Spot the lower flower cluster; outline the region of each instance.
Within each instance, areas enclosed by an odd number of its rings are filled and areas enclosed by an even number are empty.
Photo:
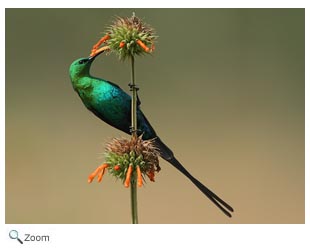
[[[98,182],[100,182],[106,170],[112,175],[123,182],[125,187],[129,187],[132,184],[138,183],[137,184],[140,188],[145,180],[146,175],[151,181],[155,182],[155,173],[160,171],[158,156],[159,158],[159,152],[154,144],[154,140],[142,140],[142,136],[139,137],[132,137],[130,140],[122,138],[115,138],[106,145],[106,154],[105,156],[106,162],[100,166],[92,173],[88,176],[88,181],[90,184],[97,175]]]

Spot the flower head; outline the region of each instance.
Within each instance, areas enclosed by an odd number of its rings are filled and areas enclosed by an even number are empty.
[[[91,56],[95,55],[103,50],[107,50],[108,49],[117,54],[121,60],[137,55],[147,54],[153,52],[155,48],[154,43],[157,37],[153,28],[152,29],[149,25],[145,23],[133,13],[132,17],[116,17],[116,18],[112,25],[108,27],[106,35],[100,39],[98,43],[94,45],[91,54]],[[107,45],[101,48],[99,47],[103,44]]]
[[[123,139],[115,138],[106,145],[106,162],[95,170],[89,177],[89,182],[92,182],[95,176],[98,176],[98,181],[100,182],[104,173],[105,169],[108,169],[108,172],[117,178],[122,180],[125,186],[125,187],[129,187],[130,183],[137,181],[138,186],[142,186],[145,176],[148,176],[151,181],[156,181],[154,180],[155,172],[160,172],[159,161],[159,153],[158,149],[154,145],[153,140],[142,140],[142,136],[138,137],[132,137],[130,140],[122,138]]]

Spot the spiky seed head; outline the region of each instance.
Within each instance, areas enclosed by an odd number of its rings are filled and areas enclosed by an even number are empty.
[[[154,139],[150,140],[142,140],[142,136],[137,137],[132,137],[131,139],[119,138],[114,138],[106,144],[106,154],[105,156],[107,164],[110,166],[108,169],[111,174],[116,177],[124,181],[126,177],[126,173],[129,165],[133,165],[135,167],[139,166],[143,177],[148,176],[154,176],[156,172],[160,171],[159,162],[159,151],[154,144]],[[151,181],[154,181],[154,178],[150,178]]]
[[[153,28],[144,22],[133,13],[132,17],[116,17],[113,23],[107,30],[110,36],[110,38],[107,43],[111,50],[117,54],[122,61],[132,56],[139,55],[147,54],[148,52],[139,45],[136,41],[141,41],[146,47],[151,48],[149,52],[152,52],[152,48],[154,47],[154,43],[157,37]]]

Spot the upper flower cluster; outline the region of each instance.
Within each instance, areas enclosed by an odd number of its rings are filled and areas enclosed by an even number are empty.
[[[121,60],[123,60],[132,56],[145,54],[153,52],[155,48],[154,43],[157,37],[155,34],[154,29],[133,14],[132,17],[116,17],[114,22],[107,30],[107,34],[98,41],[93,47],[91,53],[91,57],[99,53],[103,50],[110,50],[114,52],[118,55]],[[104,48],[99,46],[104,45]]]

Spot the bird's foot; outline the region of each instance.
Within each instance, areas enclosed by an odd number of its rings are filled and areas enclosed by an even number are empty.
[[[135,89],[137,92],[139,89],[139,88],[137,84],[128,83],[129,88],[130,86],[130,91],[133,91]]]
[[[129,130],[132,135],[133,133],[140,134],[142,131],[139,129],[133,129],[132,125],[131,127],[130,125]]]

